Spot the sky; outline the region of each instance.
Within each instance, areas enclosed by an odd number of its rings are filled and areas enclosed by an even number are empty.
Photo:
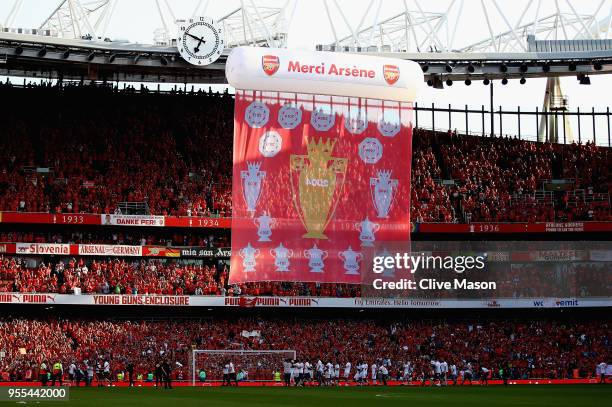
[[[454,33],[453,47],[459,47],[486,38],[489,34],[480,0],[405,0],[409,10],[417,10],[420,6],[424,12],[443,12],[448,10],[449,31],[439,31],[440,38],[452,38]],[[133,42],[152,43],[154,30],[163,27],[156,5],[156,0],[117,0],[117,5],[105,35],[113,39],[126,39]],[[327,17],[324,0],[289,0],[290,10],[295,6],[288,32],[289,49],[312,50],[318,44],[328,44],[334,42],[334,33]],[[378,16],[379,22],[404,10],[404,0],[382,0],[380,9],[376,8],[379,0],[368,10],[369,0],[327,0],[337,37],[349,36],[350,31],[344,22],[345,18],[355,29],[363,19],[363,26],[372,25]],[[462,107],[466,104],[473,108],[489,105],[489,88],[478,82],[469,87],[459,82],[440,91],[423,85],[418,98],[419,104]],[[579,106],[581,110],[604,110],[611,104],[607,90],[612,88],[612,76],[591,76],[591,86],[579,85],[574,77],[562,78],[561,83],[563,91],[569,98],[571,110]],[[524,86],[513,80],[507,85],[495,84],[495,105],[514,110],[520,105],[522,110],[533,110],[542,105],[546,80],[542,79],[530,79]],[[171,5],[174,18],[188,18],[192,16],[196,7],[200,3],[199,15],[203,14],[218,19],[240,5],[240,0],[158,0],[173,36],[172,18],[165,4]],[[524,13],[522,21],[534,21],[537,1],[521,0],[496,0],[502,13],[496,10],[492,0],[485,0],[492,29],[498,31],[506,28],[506,23],[513,25],[517,22],[528,4],[533,5]],[[569,18],[575,12],[579,14],[591,14],[599,8],[597,17],[603,19],[612,14],[612,0],[542,0],[539,17],[553,14],[556,3]],[[10,23],[11,27],[36,28],[57,6],[60,0],[23,0],[22,5]],[[0,5],[0,25],[5,23],[15,0],[1,0]],[[288,0],[255,0],[258,5],[281,6]],[[441,115],[436,121],[436,127],[448,126],[447,115]],[[453,126],[463,130],[464,117],[453,117]],[[508,123],[504,126],[510,134],[516,130],[516,124]],[[604,122],[597,121],[596,128],[603,131]],[[521,127],[526,134],[530,131],[527,123]],[[420,122],[425,125],[430,117],[421,117]],[[463,3],[461,19],[457,20],[461,3]],[[243,0],[248,6],[253,0]],[[205,3],[209,3],[206,10],[202,10]],[[92,0],[81,0],[84,5]]]

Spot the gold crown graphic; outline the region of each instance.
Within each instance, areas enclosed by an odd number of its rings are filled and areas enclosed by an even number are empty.
[[[307,147],[308,155],[310,159],[314,159],[327,160],[331,157],[332,152],[335,145],[336,141],[335,139],[322,139],[324,138],[314,139],[314,138],[309,140]]]

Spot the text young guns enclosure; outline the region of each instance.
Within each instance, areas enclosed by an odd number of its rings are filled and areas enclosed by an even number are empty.
[[[360,269],[367,248],[384,241],[408,241],[410,234],[409,218],[412,104],[418,87],[424,82],[419,65],[410,61],[364,56],[317,52],[295,52],[279,49],[238,47],[231,52],[226,65],[227,80],[236,90],[233,164],[233,188],[232,253],[230,282],[275,281],[361,282]]]

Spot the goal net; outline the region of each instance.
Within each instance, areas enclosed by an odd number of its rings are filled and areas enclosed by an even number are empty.
[[[271,381],[275,379],[275,372],[282,373],[283,361],[287,359],[296,359],[296,350],[193,350],[191,355],[190,372],[191,380],[193,385],[205,385],[210,382],[221,381],[223,378],[223,366],[227,363],[233,363],[236,375],[239,381]]]

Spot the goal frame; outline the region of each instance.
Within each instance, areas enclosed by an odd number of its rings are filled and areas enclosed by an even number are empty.
[[[292,353],[292,359],[296,359],[297,354],[295,350],[291,349],[283,350],[230,350],[200,349],[193,349],[191,353],[191,382],[192,386],[196,386],[196,356],[199,354],[208,354],[235,355],[241,355],[248,354],[246,355],[261,354],[285,354]]]

